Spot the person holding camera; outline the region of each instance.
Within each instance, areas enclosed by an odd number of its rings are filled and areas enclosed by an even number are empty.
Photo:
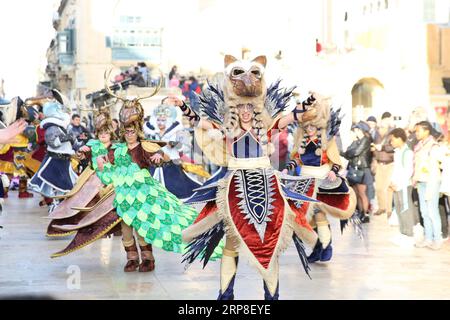
[[[376,196],[378,203],[379,210],[374,214],[377,215],[387,213],[389,219],[392,213],[393,190],[389,187],[394,166],[394,149],[390,143],[390,133],[394,128],[392,124],[392,116],[389,112],[385,112],[382,116],[380,125],[378,128],[378,134],[374,140],[374,144],[372,147],[376,161],[375,180],[375,186]]]
[[[372,174],[370,169],[371,147],[372,140],[370,134],[370,127],[365,123],[361,121],[353,126],[352,130],[355,139],[345,152],[340,155],[349,160],[347,176],[347,180],[353,188],[357,196],[357,206],[359,214],[358,215],[363,223],[367,223],[370,221],[369,212],[369,200],[367,194],[367,186],[374,183]]]

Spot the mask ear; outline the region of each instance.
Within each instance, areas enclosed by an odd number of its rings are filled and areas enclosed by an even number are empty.
[[[237,60],[234,56],[230,55],[225,55],[224,60],[224,64],[225,68],[232,63],[237,61]]]
[[[266,56],[262,55],[264,56],[259,56],[252,60],[252,62],[256,62],[259,63],[265,67],[266,67],[267,60]]]

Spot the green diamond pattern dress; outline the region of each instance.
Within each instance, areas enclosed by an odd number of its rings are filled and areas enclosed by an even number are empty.
[[[146,242],[162,249],[178,253],[183,253],[186,245],[182,243],[182,230],[192,224],[198,214],[195,209],[184,204],[151,176],[147,169],[141,169],[138,164],[134,163],[125,143],[118,143],[113,145],[114,153],[114,165],[107,163],[103,173],[98,176],[106,186],[112,182],[115,190],[114,206],[118,214],[126,224],[134,228],[140,236],[144,238]],[[105,148],[92,143],[92,154],[101,155],[107,152]],[[94,161],[94,167],[96,169],[96,161]]]

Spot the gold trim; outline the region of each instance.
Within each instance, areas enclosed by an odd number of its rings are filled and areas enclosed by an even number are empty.
[[[75,231],[68,231],[70,232],[66,232],[61,234],[57,234],[53,235],[54,234],[49,234],[47,231],[46,235],[47,237],[54,238],[65,237],[73,234],[77,232]]]
[[[123,220],[120,217],[119,218],[106,228],[98,235],[94,238],[85,243],[83,243],[76,247],[68,251],[64,252],[56,253],[51,255],[51,258],[55,258],[67,255],[84,247],[94,242],[105,235],[107,233],[119,223]]]

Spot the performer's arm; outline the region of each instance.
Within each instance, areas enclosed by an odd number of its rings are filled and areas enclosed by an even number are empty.
[[[22,119],[15,122],[6,128],[2,129],[0,129],[0,143],[3,144],[14,143],[16,140],[16,136],[23,132],[26,128],[27,124],[25,120]]]
[[[62,144],[63,134],[59,128],[55,126],[51,126],[46,130],[45,135],[45,140],[46,144],[52,148],[57,148],[61,146]]]
[[[291,159],[286,165],[286,170],[290,171],[293,170],[300,165],[300,163],[299,159],[293,158],[295,159]]]
[[[303,122],[311,120],[316,117],[316,110],[312,109],[308,110],[307,108],[313,104],[316,99],[312,93],[308,99],[297,105],[295,109],[291,113],[287,115],[282,117],[278,122],[278,127],[273,129],[283,129],[287,127],[290,123],[297,122]]]
[[[203,119],[183,101],[176,97],[170,96],[172,97],[165,98],[167,102],[176,106],[180,108],[183,113],[184,116],[188,117],[190,122],[196,127],[198,127],[204,129],[214,129],[214,126],[210,121]]]
[[[109,163],[112,165],[114,165],[114,160],[115,162],[114,155],[114,150],[112,149],[110,150],[109,150],[107,155],[97,157],[95,160],[97,161],[98,169],[99,171],[103,171],[104,169],[105,164]],[[104,184],[109,184],[107,183],[106,183]]]

